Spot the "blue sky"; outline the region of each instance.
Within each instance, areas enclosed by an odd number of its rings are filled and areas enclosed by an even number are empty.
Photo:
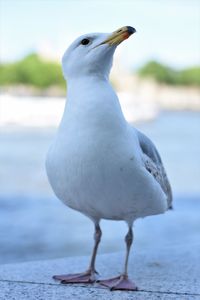
[[[200,2],[195,0],[134,0],[130,1],[110,0],[93,1],[69,0],[0,0],[0,58],[2,62],[19,59],[31,52],[38,51],[45,56],[60,59],[67,46],[79,35],[89,32],[111,32],[126,24],[137,28],[137,33],[119,47],[119,55],[125,65],[132,68],[136,68],[152,58],[178,68],[182,68],[193,65],[200,64]]]

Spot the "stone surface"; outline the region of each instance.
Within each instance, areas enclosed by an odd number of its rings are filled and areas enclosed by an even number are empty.
[[[200,243],[191,245],[186,245],[184,248],[179,246],[158,249],[140,253],[133,251],[130,261],[129,269],[130,277],[135,281],[139,288],[139,291],[135,292],[110,291],[100,287],[96,284],[86,285],[82,284],[74,285],[62,285],[52,279],[52,275],[82,271],[86,269],[89,257],[75,257],[45,261],[39,261],[17,264],[0,265],[0,300],[23,300],[27,299],[32,300],[40,299],[49,300],[73,299],[86,300],[94,299],[118,300],[116,299],[125,300],[134,299],[181,299],[185,300],[196,299],[200,299]],[[97,264],[97,268],[102,278],[118,275],[124,260],[124,253],[118,253],[106,254],[98,256]]]

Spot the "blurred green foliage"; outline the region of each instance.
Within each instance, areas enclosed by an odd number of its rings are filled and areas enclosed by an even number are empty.
[[[26,57],[22,60],[14,63],[6,64],[0,64],[0,85],[8,85],[25,84],[34,86],[41,89],[50,87],[51,86],[58,86],[64,89],[66,83],[63,77],[60,64],[53,62],[44,60],[36,54],[31,54]]]
[[[138,74],[142,77],[150,77],[161,83],[164,83],[172,85],[179,85],[196,86],[200,86],[200,67],[196,67],[190,68],[183,70],[176,70],[155,61],[150,61],[140,69],[139,68]]]
[[[63,77],[61,67],[59,63],[44,60],[36,54],[31,54],[26,57],[20,61],[14,63],[0,64],[0,86],[23,84],[33,86],[40,89],[44,89],[52,86],[56,86],[65,89],[66,83]],[[144,77],[148,77],[153,78],[160,83],[164,83],[172,85],[181,85],[196,86],[200,86],[200,67],[196,67],[190,68],[183,70],[178,71],[171,68],[155,61],[150,61],[140,69],[138,71],[139,76]]]

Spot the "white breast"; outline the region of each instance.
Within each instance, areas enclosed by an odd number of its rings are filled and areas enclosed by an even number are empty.
[[[59,134],[52,145],[47,157],[47,172],[50,182],[55,193],[65,204],[90,216],[95,218],[116,219],[120,219],[135,218],[151,214],[160,213],[165,211],[165,207],[164,194],[157,183],[152,181],[151,177],[141,165],[131,148],[127,141],[122,138],[118,141],[110,136],[109,143],[104,142],[108,139],[108,135],[98,140],[93,136],[87,138],[85,133],[82,138],[76,140],[65,137]],[[88,142],[85,144],[86,138]]]
[[[137,135],[134,129],[130,129],[123,116],[117,97],[108,83],[102,82],[97,88],[90,91],[89,98],[83,96],[88,91],[83,84],[83,90],[70,94],[68,98],[73,97],[73,102],[69,98],[58,133],[47,155],[46,166],[48,177],[51,185],[56,195],[67,205],[91,217],[99,219],[103,218],[107,219],[132,220],[142,216],[164,212],[166,209],[166,197],[158,184],[148,173],[143,166]]]

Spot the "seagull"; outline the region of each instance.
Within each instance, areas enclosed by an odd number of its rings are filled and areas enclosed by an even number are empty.
[[[54,139],[47,154],[46,163],[46,170],[51,187],[58,198],[69,207],[80,212],[90,218],[94,224],[95,231],[94,236],[94,247],[89,266],[85,272],[72,274],[56,275],[52,277],[64,284],[71,283],[97,283],[112,290],[137,290],[136,284],[128,277],[128,260],[133,238],[133,224],[136,219],[151,215],[162,214],[172,207],[172,192],[160,155],[151,140],[126,121],[121,109],[118,98],[109,81],[109,75],[112,64],[114,53],[118,45],[136,32],[135,27],[125,26],[112,33],[95,33],[83,35],[75,40],[66,51],[62,59],[63,74],[67,82],[67,99],[62,119]],[[124,220],[128,226],[128,231],[125,237],[126,249],[126,254],[123,272],[118,276],[111,278],[99,280],[95,265],[97,251],[102,235],[100,224],[100,219],[115,220]]]

